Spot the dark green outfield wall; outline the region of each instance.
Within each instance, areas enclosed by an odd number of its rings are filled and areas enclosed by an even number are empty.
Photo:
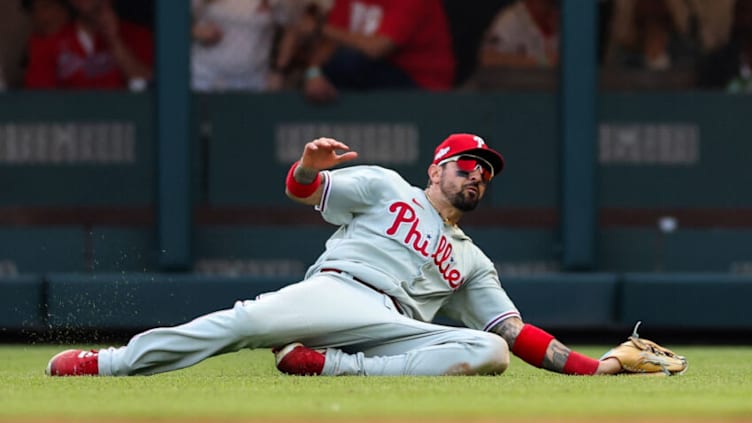
[[[505,154],[508,168],[494,183],[482,208],[466,217],[464,227],[508,275],[558,271],[567,244],[561,241],[561,199],[568,195],[559,178],[560,149],[556,95],[547,93],[386,93],[344,96],[337,104],[315,107],[293,93],[272,95],[194,95],[190,136],[190,175],[170,190],[189,190],[194,224],[172,228],[190,251],[187,271],[232,273],[239,269],[253,276],[297,277],[320,251],[322,243],[334,228],[324,225],[313,210],[289,202],[283,195],[283,180],[290,162],[298,157],[305,141],[325,135],[341,138],[361,152],[362,161],[395,168],[417,185],[425,184],[425,169],[436,143],[450,132],[475,131]],[[159,214],[165,201],[156,188],[159,173],[179,159],[156,153],[154,105],[149,94],[85,93],[7,93],[0,98],[0,275],[35,274],[53,272],[163,272],[165,247]],[[752,98],[691,92],[671,94],[599,94],[597,140],[573,141],[597,150],[597,163],[585,160],[575,166],[594,166],[596,223],[593,231],[574,234],[594,240],[594,264],[585,270],[603,272],[711,272],[737,274],[752,273],[752,197],[747,186],[752,177],[752,122],[748,118]],[[666,215],[678,219],[678,230],[665,235],[658,230],[658,220]],[[582,213],[589,213],[589,204],[582,204]]]
[[[596,211],[594,232],[578,234],[595,239],[594,264],[584,272],[572,273],[561,262],[568,244],[562,242],[561,204],[565,191],[560,179],[561,145],[557,96],[552,93],[385,93],[343,96],[336,104],[315,107],[293,93],[270,95],[205,95],[192,97],[189,139],[190,173],[184,181],[171,182],[173,189],[188,190],[193,221],[174,240],[183,239],[191,254],[186,268],[170,274],[165,267],[164,218],[158,219],[164,199],[157,188],[161,173],[179,159],[158,152],[156,107],[150,93],[5,93],[0,100],[0,330],[64,328],[70,326],[126,328],[175,323],[300,278],[334,228],[324,224],[314,210],[290,203],[283,195],[283,177],[305,142],[320,135],[341,138],[362,153],[362,161],[396,168],[415,184],[425,184],[425,169],[436,143],[450,132],[478,132],[507,156],[506,172],[495,181],[482,208],[467,216],[463,227],[497,264],[507,288],[529,320],[552,327],[591,328],[629,325],[638,318],[664,326],[752,328],[747,305],[752,275],[752,196],[750,192],[752,145],[752,98],[709,93],[632,94],[600,93],[597,100],[597,138],[569,141],[596,150],[596,160],[573,164],[593,167]],[[663,234],[657,226],[660,217],[676,218],[677,230]]]
[[[258,294],[275,290],[290,282],[281,278],[216,277],[163,274],[101,274],[96,276],[68,273],[36,277],[24,276],[0,280],[0,335],[29,332],[54,333],[83,330],[133,331],[146,328],[179,324],[205,313],[231,307],[236,300],[254,299]],[[731,276],[719,274],[574,274],[560,275],[511,277],[504,280],[503,285],[520,309],[525,320],[552,329],[585,330],[599,330],[630,327],[639,319],[652,330],[660,329],[749,331],[752,327],[752,315],[749,302],[752,297],[752,277]]]

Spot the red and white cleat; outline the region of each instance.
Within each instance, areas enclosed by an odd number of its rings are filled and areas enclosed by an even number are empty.
[[[325,361],[325,354],[321,352],[307,347],[300,343],[292,343],[279,350],[274,351],[276,358],[276,366],[281,372],[292,375],[319,375],[322,373]]]
[[[49,376],[75,376],[90,375],[94,376],[99,374],[98,361],[98,351],[87,351],[70,349],[59,353],[50,359],[44,373]]]

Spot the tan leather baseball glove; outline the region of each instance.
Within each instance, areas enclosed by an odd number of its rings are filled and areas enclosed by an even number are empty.
[[[670,376],[684,373],[687,369],[688,363],[685,357],[678,355],[669,349],[663,347],[652,341],[645,339],[639,337],[637,330],[641,322],[637,322],[631,336],[623,343],[605,353],[600,359],[615,358],[620,362],[624,373],[655,374],[662,374]]]

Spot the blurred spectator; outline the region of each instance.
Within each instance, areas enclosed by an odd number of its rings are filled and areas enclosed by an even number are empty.
[[[0,1],[0,85],[8,89],[13,89],[21,86],[23,78],[23,65],[25,53],[26,41],[30,32],[30,21],[29,16],[24,10],[20,0],[8,1]]]
[[[71,22],[72,17],[72,13],[67,0],[22,0],[23,9],[30,15],[32,30],[32,36],[47,37],[61,30],[67,24]]]
[[[690,69],[695,61],[698,54],[696,41],[680,32],[666,0],[631,0],[630,29],[627,33],[628,37],[619,38],[612,43],[605,60],[606,66],[620,67],[630,69],[661,70],[678,69]]]
[[[28,48],[29,62],[25,77],[25,86],[34,89],[120,89],[124,88],[141,89],[152,79],[154,56],[153,36],[149,29],[120,19],[113,9],[111,0],[69,0],[74,13],[74,21],[64,26],[61,30],[47,37],[31,37]]]
[[[462,87],[478,68],[479,52],[486,28],[488,28],[498,11],[516,0],[473,0],[472,7],[468,7],[467,0],[443,0],[444,7],[448,18],[456,63],[455,74],[455,86]]]
[[[305,71],[308,67],[314,52],[320,40],[319,35],[315,29],[322,26],[326,19],[331,8],[333,0],[308,0],[307,5],[298,21],[292,27],[293,36],[283,37],[277,49],[275,63],[277,70],[281,68],[284,72],[286,88],[297,88],[301,86]]]
[[[683,36],[694,40],[698,45],[699,50],[707,52],[725,44],[728,40],[731,24],[733,4],[735,0],[665,0],[665,6],[669,10],[675,29]],[[629,45],[636,36],[633,18],[635,6],[635,0],[614,0],[612,6],[612,13],[610,17],[610,33],[611,43],[617,45]]]
[[[153,30],[154,26],[155,2],[160,0],[113,0],[113,6],[117,14],[123,20],[143,26]]]
[[[283,85],[282,73],[291,61],[296,42],[297,32],[292,30],[292,24],[298,21],[304,2],[297,0],[192,0],[192,10],[194,21],[192,29],[193,40],[191,61],[193,90],[202,91],[241,90],[256,91],[281,89]],[[272,58],[277,32],[280,27],[282,36],[277,46],[276,57]]]
[[[548,68],[557,66],[559,61],[559,31],[560,9],[558,0],[520,0],[499,11],[486,32],[481,48],[479,61],[480,67],[489,68]]]
[[[696,38],[701,51],[706,52],[716,49],[728,43],[732,21],[734,0],[666,0],[673,12],[677,26],[682,33]]]
[[[727,45],[705,57],[699,71],[699,85],[704,88],[724,89],[728,92],[752,94],[752,1],[746,0],[737,0],[734,9],[733,22],[730,41]]]
[[[453,83],[455,62],[447,18],[441,0],[335,0],[326,23],[320,27],[310,20],[302,22],[298,29],[301,34],[320,33],[321,40],[312,54],[309,67],[306,71],[303,84],[305,96],[314,101],[331,101],[337,96],[338,90],[363,90],[385,88],[443,90],[451,88]]]

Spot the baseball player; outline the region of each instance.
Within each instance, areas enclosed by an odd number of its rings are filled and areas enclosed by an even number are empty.
[[[636,336],[597,360],[571,350],[542,329],[525,322],[502,286],[492,262],[457,225],[463,214],[475,209],[493,178],[503,170],[504,158],[474,134],[452,134],[437,147],[428,171],[427,188],[412,186],[391,169],[361,165],[329,170],[358,156],[342,142],[325,137],[306,143],[301,159],[292,165],[286,180],[286,194],[294,200],[315,207],[326,221],[339,227],[326,243],[326,250],[306,272],[304,280],[250,300],[236,302],[233,308],[204,315],[180,326],[153,329],[134,336],[126,346],[95,351],[67,350],[56,355],[47,364],[46,373],[53,376],[76,375],[124,376],[153,374],[181,369],[210,357],[247,348],[272,348],[279,371],[295,375],[456,375],[503,374],[510,362],[509,351],[532,365],[564,374],[589,375],[627,372],[678,373],[686,369],[686,359]],[[440,312],[463,323],[467,327],[448,327],[430,322]]]

